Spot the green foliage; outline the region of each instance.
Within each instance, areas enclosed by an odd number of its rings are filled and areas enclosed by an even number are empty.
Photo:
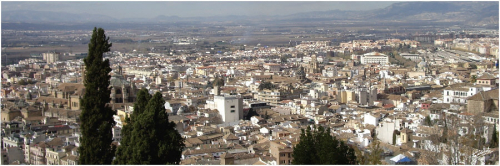
[[[247,114],[244,119],[245,120],[250,120],[251,117],[255,116],[259,116],[259,114],[252,108],[250,108],[249,112]]]
[[[477,77],[478,76],[475,75],[471,76],[470,81],[471,83],[475,83],[477,81]]]
[[[106,37],[102,28],[94,28],[92,36],[89,45],[88,56],[84,59],[85,69],[86,69],[84,78],[85,94],[80,102],[82,111],[80,116],[81,122],[81,144],[79,148],[80,157],[79,160],[79,164],[90,164],[94,165],[111,164],[115,151],[115,147],[111,145],[112,141],[112,127],[116,125],[113,117],[116,113],[109,107],[105,105],[110,102],[110,95],[111,91],[109,87],[110,74],[111,70],[108,58],[103,61],[103,54],[109,51],[112,45]]]
[[[268,111],[266,111],[264,117],[262,118],[267,119],[271,118],[270,117],[268,114]]]
[[[19,80],[17,83],[20,85],[27,85],[28,83],[23,79]]]
[[[380,146],[380,142],[381,141],[377,140],[376,135],[373,139],[373,141],[370,145],[369,148],[371,152],[369,156],[368,157],[368,163],[366,164],[373,165],[380,165],[382,164],[381,159],[382,161],[382,153],[384,152],[383,150]]]
[[[283,55],[280,59],[281,63],[287,63],[288,62],[288,58],[284,56]]]
[[[213,86],[224,86],[225,84],[225,82],[223,78],[216,77],[213,82]]]
[[[262,82],[259,86],[259,90],[267,89],[272,90],[275,88],[275,85],[270,82],[266,81]]]
[[[425,122],[424,120],[426,126],[432,126],[433,125],[431,119],[429,115],[428,114],[425,118]]]
[[[187,109],[187,111],[185,112],[190,113],[194,113],[198,110],[197,109],[194,105],[190,105]]]
[[[445,143],[447,143],[448,139],[448,128],[445,120],[445,125],[443,131],[443,133],[440,139],[440,142]]]
[[[149,95],[148,91],[144,89],[139,92],[137,101],[134,105],[134,112],[131,119],[131,123],[124,126],[125,132],[129,134],[123,136],[122,146],[118,147],[116,159],[113,163],[122,165],[127,164],[145,164],[149,165],[172,164],[179,164],[182,151],[185,146],[183,142],[184,140],[175,129],[176,125],[168,120],[168,115],[164,108],[164,101],[161,93],[157,92],[154,96]]]
[[[490,142],[490,146],[488,147],[493,148],[498,148],[499,146],[498,134],[496,130],[496,125],[495,123],[493,130],[492,137]]]
[[[300,142],[294,147],[292,164],[297,165],[321,165],[326,164],[331,165],[336,164],[347,165],[356,164],[356,158],[355,154],[354,149],[345,144],[343,141],[338,140],[332,136],[329,129],[325,130],[321,125],[317,129],[315,125],[313,132],[309,126],[305,132],[302,128],[302,132],[300,138]]]
[[[353,146],[354,152],[355,150],[356,160],[357,164],[362,165],[367,165],[368,163],[368,155],[365,155],[365,153],[355,146]]]
[[[129,164],[129,159],[133,158],[132,157],[134,143],[132,139],[132,135],[131,134],[133,130],[133,122],[135,122],[135,117],[136,117],[144,112],[148,103],[152,96],[149,93],[147,89],[142,89],[138,92],[136,101],[134,104],[134,109],[133,113],[130,118],[126,116],[125,121],[126,125],[124,125],[121,132],[122,138],[120,145],[117,149],[116,155],[116,159],[114,161],[113,159],[113,164],[122,165]]]
[[[396,143],[396,142],[397,136],[396,138],[397,134],[397,130],[394,130],[393,134],[392,143],[394,146]]]

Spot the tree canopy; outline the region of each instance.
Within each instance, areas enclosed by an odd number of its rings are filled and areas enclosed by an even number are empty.
[[[116,125],[113,117],[116,113],[109,107],[106,104],[110,102],[110,97],[111,89],[109,88],[111,67],[110,69],[109,59],[103,60],[103,53],[110,51],[111,44],[105,34],[102,28],[94,28],[90,42],[88,45],[88,56],[83,60],[85,65],[85,74],[84,78],[85,94],[80,102],[82,111],[80,116],[81,122],[81,144],[79,147],[80,158],[79,159],[79,164],[90,164],[94,165],[111,164],[115,152],[115,148],[112,144],[112,127]]]
[[[259,88],[259,90],[267,89],[272,90],[275,88],[275,85],[270,82],[266,81],[265,81],[261,83],[258,88]]]
[[[356,164],[356,158],[355,154],[354,149],[350,147],[342,141],[338,140],[330,134],[330,129],[325,129],[321,126],[317,127],[315,125],[312,130],[309,126],[306,130],[302,129],[302,132],[300,136],[300,142],[294,147],[293,154],[293,158],[292,164],[297,165],[325,165],[323,164],[332,165],[336,164],[345,165],[349,165]]]
[[[250,120],[251,117],[255,116],[259,116],[259,114],[252,108],[250,108],[249,111],[245,117],[244,120]]]
[[[182,151],[185,146],[182,138],[175,128],[176,127],[175,123],[169,121],[168,116],[165,110],[164,105],[165,102],[161,93],[158,92],[152,97],[145,88],[138,92],[137,101],[134,105],[134,112],[130,121],[130,123],[124,126],[124,132],[129,135],[123,135],[122,146],[118,147],[116,159],[113,163],[122,165],[125,164],[145,164],[149,165],[172,164],[179,164]]]
[[[490,142],[490,146],[488,147],[493,148],[497,148],[499,147],[498,140],[498,134],[496,130],[496,125],[495,123],[493,130],[492,137]]]

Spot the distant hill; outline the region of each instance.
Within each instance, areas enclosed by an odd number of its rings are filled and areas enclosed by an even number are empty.
[[[409,22],[414,21],[424,21],[447,22],[462,22],[466,24],[475,24],[479,23],[498,24],[499,12],[499,2],[490,2],[482,1],[480,2],[405,2],[395,3],[385,8],[365,11],[347,11],[337,10],[301,13],[289,15],[280,18],[283,19],[302,19],[307,18],[316,19],[345,20],[370,21],[405,21]]]
[[[407,2],[395,3],[385,8],[369,11],[364,18],[368,19],[383,20],[425,20],[443,22],[450,22],[454,21],[467,23],[468,24],[472,23],[487,22],[491,24],[498,24],[499,12],[499,2],[492,2],[482,1],[480,2]],[[497,21],[489,21],[492,19]]]
[[[32,11],[20,10],[18,11],[2,11],[1,17],[3,22],[18,22],[35,23],[66,22],[80,23],[84,22],[114,22],[119,20],[108,16],[95,14],[76,14],[61,12],[39,11]]]
[[[160,15],[153,18],[134,18],[118,19],[107,16],[94,14],[74,14],[59,12],[33,11],[2,11],[2,22],[46,23],[49,22],[74,22],[78,23],[93,22],[117,23],[124,22],[130,23],[139,22],[160,22],[211,21],[258,21],[293,21],[297,22],[306,21],[321,21],[344,20],[365,21],[369,22],[378,21],[388,22],[393,21],[416,22],[420,21],[443,22],[456,22],[470,25],[475,24],[483,24],[498,25],[499,11],[499,2],[492,1],[468,2],[465,1],[455,2],[446,1],[442,2],[403,2],[395,3],[385,8],[365,11],[346,11],[340,10],[322,11],[299,13],[288,15],[264,16],[239,16],[233,15],[227,16],[205,17],[190,17],[168,16]]]

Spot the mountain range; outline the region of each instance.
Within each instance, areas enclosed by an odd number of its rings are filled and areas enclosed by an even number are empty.
[[[420,1],[418,2],[403,2],[395,3],[387,7],[379,9],[362,11],[352,11],[336,10],[298,13],[289,15],[277,16],[241,16],[235,15],[211,17],[190,17],[168,16],[161,15],[153,18],[133,18],[119,19],[108,16],[95,14],[76,14],[60,12],[36,11],[23,11],[19,10],[15,11],[2,11],[2,23],[8,22],[13,23],[89,23],[94,22],[117,23],[131,23],[140,22],[157,23],[201,21],[258,21],[300,21],[315,20],[319,21],[336,20],[375,21],[403,21],[407,22],[416,21],[449,22],[459,22],[470,25],[475,24],[498,24],[499,14],[499,1],[484,2],[469,2],[465,1],[455,2],[448,1],[424,2]]]

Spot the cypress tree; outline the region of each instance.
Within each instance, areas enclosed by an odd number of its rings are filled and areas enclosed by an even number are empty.
[[[326,165],[340,164],[345,165],[356,164],[356,157],[354,153],[354,149],[348,146],[342,141],[336,139],[335,137],[331,136],[331,133],[329,129],[325,129],[321,126],[318,127],[314,126],[314,131],[309,126],[304,132],[303,128],[300,138],[300,142],[294,147],[292,164],[297,165],[321,165],[328,164]]]
[[[110,74],[111,70],[108,58],[103,61],[103,54],[109,51],[112,45],[106,37],[102,28],[94,28],[92,36],[89,44],[88,55],[83,61],[84,61],[86,71],[84,79],[85,93],[80,102],[82,111],[80,118],[81,120],[81,135],[79,151],[80,155],[79,164],[90,164],[94,165],[103,164],[110,164],[114,156],[115,147],[111,145],[112,141],[112,127],[116,125],[112,115],[117,114],[109,107],[105,105],[110,102],[110,95],[111,91],[109,87]]]
[[[164,105],[165,102],[162,97],[161,93],[157,92],[154,96],[148,94],[147,90],[143,89],[138,94],[137,101],[134,105],[134,113],[132,114],[131,123],[125,126],[131,127],[127,130],[130,134],[128,136],[124,135],[123,141],[129,141],[124,143],[118,148],[115,164],[146,164],[150,165],[171,164],[178,164],[180,161],[182,151],[184,147],[183,139],[175,129],[176,125],[168,120],[168,115],[165,110]]]
[[[496,129],[496,125],[495,123],[493,130],[492,136],[492,140],[489,142],[491,142],[490,144],[490,148],[497,148],[499,147],[498,140],[498,135]]]
[[[251,120],[251,117],[255,116],[259,116],[259,114],[252,108],[250,108],[247,114],[244,119],[247,120]]]
[[[397,130],[394,130],[393,133],[392,144],[395,145],[396,143],[396,138],[397,140],[396,134],[397,136]]]
[[[138,93],[136,98],[137,98],[133,108],[134,110],[131,116],[132,117],[126,117],[125,122],[126,124],[123,126],[122,131],[122,139],[120,143],[120,145],[117,149],[116,156],[115,160],[113,160],[113,164],[122,165],[131,164],[133,164],[128,161],[132,158],[133,148],[135,146],[132,146],[135,142],[132,137],[133,125],[134,120],[131,119],[135,117],[136,117],[144,112],[147,105],[152,96],[147,92],[149,91],[145,89],[141,89]]]

